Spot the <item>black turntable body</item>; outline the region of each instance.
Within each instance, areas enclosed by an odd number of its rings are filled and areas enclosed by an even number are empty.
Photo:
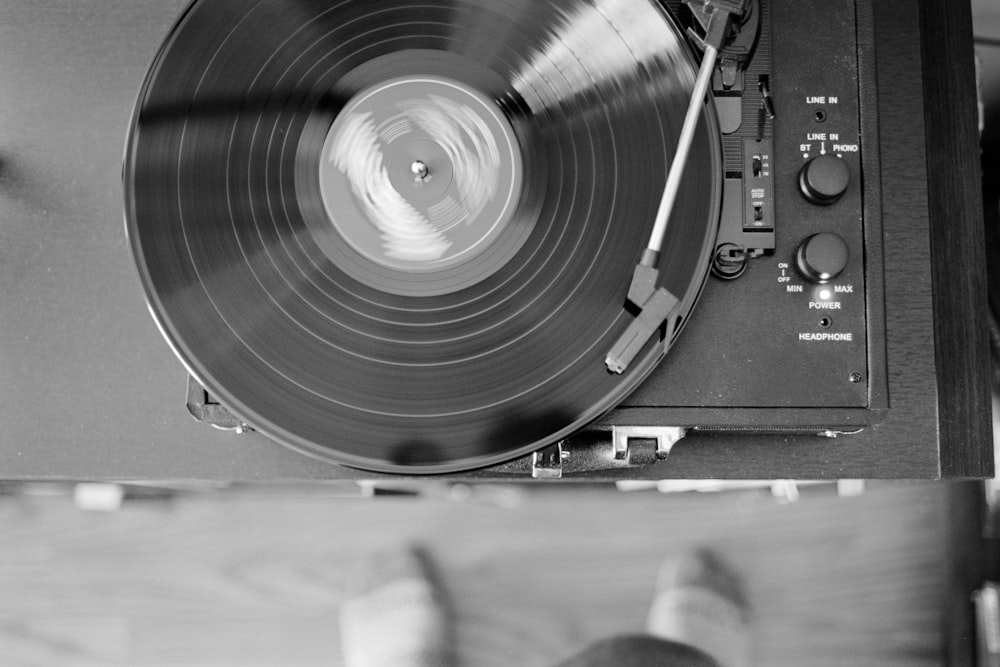
[[[900,0],[759,0],[734,20],[693,120],[698,126],[651,284],[670,305],[659,315],[633,293],[657,210],[711,33],[711,2],[530,2],[352,3],[182,1],[0,3],[5,111],[0,159],[4,239],[1,250],[0,477],[7,479],[327,480],[434,474],[466,479],[853,478],[985,477],[993,474],[982,226],[969,8]],[[418,233],[422,218],[401,231],[393,221],[417,208],[438,226]],[[478,236],[442,236],[479,216],[491,221]],[[643,325],[631,359],[617,368],[614,352]],[[384,152],[386,162],[364,176],[365,164]]]

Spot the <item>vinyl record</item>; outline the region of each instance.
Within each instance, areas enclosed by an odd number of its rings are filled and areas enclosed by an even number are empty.
[[[141,91],[128,138],[125,169],[126,219],[132,251],[156,322],[189,372],[217,399],[268,437],[310,455],[354,467],[392,473],[444,473],[497,464],[555,442],[592,422],[621,401],[650,373],[664,353],[663,341],[652,341],[624,376],[607,372],[604,356],[633,318],[623,307],[632,272],[648,239],[694,82],[696,62],[674,21],[655,0],[259,0],[198,0],[185,12],[161,49]],[[719,133],[711,105],[706,106],[662,256],[661,281],[681,302],[678,313],[686,319],[703,286],[718,226],[722,181]]]

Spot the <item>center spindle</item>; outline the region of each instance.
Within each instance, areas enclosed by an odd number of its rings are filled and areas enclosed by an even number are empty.
[[[411,171],[416,179],[416,180],[421,182],[426,180],[430,174],[430,170],[426,163],[420,160],[412,162]]]

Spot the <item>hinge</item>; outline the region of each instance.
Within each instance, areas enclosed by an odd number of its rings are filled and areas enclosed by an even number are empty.
[[[563,474],[563,441],[533,453],[532,458],[532,477],[536,479],[561,479]]]
[[[250,425],[215,400],[204,387],[189,375],[187,391],[187,408],[192,417],[197,421],[208,424],[217,429],[241,434],[254,430]]]
[[[612,437],[615,459],[631,465],[648,465],[667,458],[674,445],[686,436],[687,429],[680,427],[669,427],[613,426],[612,431]]]

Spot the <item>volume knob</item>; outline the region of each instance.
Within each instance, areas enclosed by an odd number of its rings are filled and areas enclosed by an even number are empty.
[[[816,205],[830,205],[838,201],[846,192],[850,183],[851,174],[848,165],[843,160],[832,155],[827,154],[815,158],[807,163],[800,172],[799,179],[800,190],[805,198]]]
[[[845,241],[838,235],[831,233],[821,233],[810,237],[801,244],[796,255],[796,267],[805,279],[811,282],[822,284],[828,283],[838,277],[846,269],[849,258],[849,250]]]

